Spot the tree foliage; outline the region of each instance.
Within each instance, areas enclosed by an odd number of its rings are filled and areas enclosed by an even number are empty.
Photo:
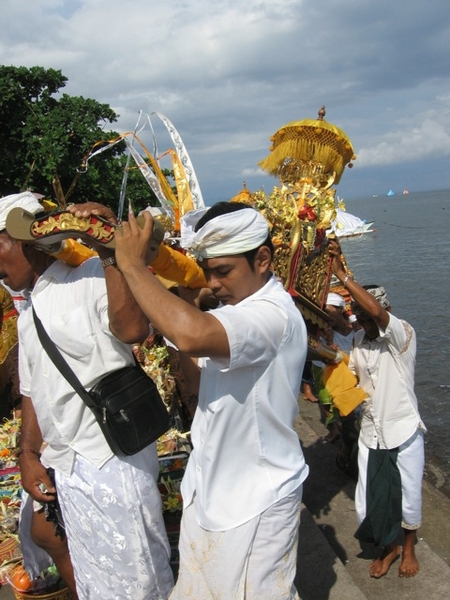
[[[30,189],[56,201],[63,208],[67,202],[80,202],[95,200],[117,209],[126,158],[124,143],[118,144],[91,160],[88,170],[80,169],[83,158],[96,143],[102,140],[106,142],[117,137],[118,133],[106,128],[117,120],[118,116],[110,106],[91,99],[59,92],[66,85],[67,79],[59,70],[47,69],[38,66],[29,68],[0,65],[0,143],[3,152],[0,156],[0,196]],[[138,170],[130,170],[128,178],[127,196],[136,210],[158,203],[153,193]]]

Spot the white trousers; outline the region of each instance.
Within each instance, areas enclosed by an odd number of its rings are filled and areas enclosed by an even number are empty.
[[[422,482],[425,462],[424,449],[424,432],[418,429],[410,439],[399,447],[397,463],[401,478],[402,498],[402,528],[413,530],[420,528],[422,517]],[[367,472],[369,449],[362,442],[360,437],[358,445],[358,465],[359,473],[355,496],[355,508],[359,525],[363,521],[366,515],[366,502]]]
[[[231,530],[220,532],[213,532],[202,529],[197,523],[195,501],[184,510],[181,526],[180,543],[180,568],[177,583],[170,596],[171,600],[300,600],[294,585],[296,571],[298,536],[302,490],[301,485],[296,492],[276,503],[263,513],[244,524]]]
[[[77,456],[72,474],[68,476],[56,471],[56,486],[66,528],[68,543],[80,600],[166,600],[173,585],[173,577],[169,562],[169,547],[161,510],[161,498],[155,482],[156,450],[154,444],[133,456],[110,459],[100,470],[81,457]]]

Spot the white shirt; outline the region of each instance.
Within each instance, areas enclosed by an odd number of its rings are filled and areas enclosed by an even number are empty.
[[[225,328],[230,346],[230,359],[203,359],[198,405],[191,431],[194,449],[182,482],[182,493],[185,505],[189,505],[196,493],[197,516],[199,525],[210,531],[228,530],[245,523],[297,489],[307,476],[308,471],[298,437],[292,426],[298,413],[298,397],[307,347],[306,329],[302,316],[289,295],[273,276],[262,289],[234,306],[224,306],[211,312]]]
[[[91,258],[76,268],[57,262],[53,263],[38,280],[31,295],[35,310],[45,329],[85,388],[89,390],[103,376],[122,367],[133,364],[131,347],[120,342],[109,330],[108,305],[104,275],[98,258]],[[31,305],[29,301],[18,319],[19,341],[19,371],[21,394],[31,397],[44,441],[48,444],[43,453],[45,463],[70,475],[76,451],[99,469],[113,455],[92,413],[57,369],[39,342],[32,315]]]
[[[30,294],[29,290],[25,290],[17,291],[10,289],[1,279],[1,284],[5,287],[10,294],[12,298],[14,305],[16,309],[19,314],[25,306]]]
[[[333,331],[333,344],[337,345],[339,349],[346,353],[346,354],[350,354],[350,352],[353,346],[353,342],[355,331],[353,330],[346,335],[340,333],[336,331]]]
[[[363,442],[368,448],[376,449],[378,445],[382,449],[393,449],[407,441],[419,427],[426,429],[419,414],[417,399],[414,392],[414,382],[416,347],[416,337],[413,328],[407,323],[390,314],[389,323],[385,331],[379,330],[380,336],[374,340],[368,340],[363,329],[355,333],[355,346],[350,355],[349,367],[357,376],[361,385],[370,397],[363,404],[364,410],[360,435]]]

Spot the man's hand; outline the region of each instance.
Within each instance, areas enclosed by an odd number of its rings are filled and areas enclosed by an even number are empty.
[[[339,243],[335,240],[330,239],[328,243],[328,250],[329,254],[332,259],[331,267],[333,274],[337,276],[341,281],[346,277],[346,272],[343,264],[341,258],[341,249]]]
[[[91,215],[95,215],[101,217],[111,223],[117,224],[117,218],[112,209],[106,206],[99,203],[93,202],[85,202],[87,203],[68,205],[66,209],[77,217],[90,217]]]
[[[112,209],[99,203],[91,202],[67,206],[67,210],[77,217],[82,218],[90,218],[92,215],[100,217],[107,221],[108,223],[117,224],[117,219]],[[112,250],[105,248],[103,244],[99,243],[96,243],[95,238],[91,237],[87,240],[88,245],[99,254],[100,258],[106,258],[110,256],[114,256],[114,252]],[[115,238],[116,229],[114,235]]]
[[[134,215],[130,213],[128,222],[124,222],[117,228],[115,233],[116,247],[116,258],[119,269],[124,273],[131,269],[138,267],[138,268],[147,267],[155,257],[155,254],[151,247],[153,227],[154,223],[152,215],[147,211],[143,211],[142,216],[143,220],[139,226]]]
[[[38,456],[31,453],[22,453],[20,457],[21,480],[23,489],[28,492],[33,499],[39,502],[47,502],[55,499],[56,490],[47,474],[46,469],[39,460]]]

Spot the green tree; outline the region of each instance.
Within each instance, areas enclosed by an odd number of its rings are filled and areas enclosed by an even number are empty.
[[[60,71],[36,66],[29,68],[0,65],[0,143],[3,151],[0,157],[0,194],[4,195],[26,189],[41,193],[57,202],[60,207],[64,207],[67,201],[78,202],[93,200],[106,204],[116,209],[118,204],[125,161],[125,143],[118,144],[99,155],[90,162],[87,170],[80,169],[83,158],[99,140],[107,141],[117,137],[119,133],[105,128],[117,121],[118,116],[109,105],[100,103],[92,99],[60,93],[68,79]],[[158,203],[147,183],[138,171],[130,171],[127,194],[136,210]]]

